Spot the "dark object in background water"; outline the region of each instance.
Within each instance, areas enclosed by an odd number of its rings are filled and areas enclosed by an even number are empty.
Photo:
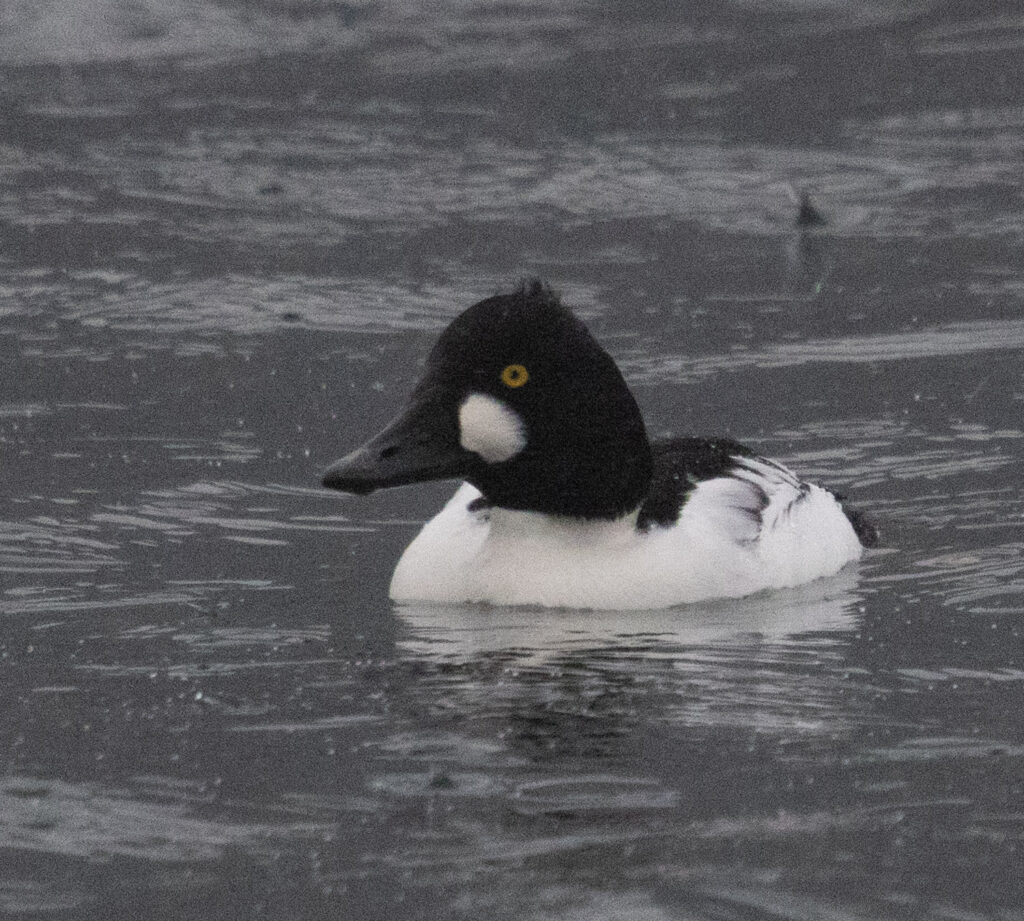
[[[828,221],[813,203],[808,192],[802,191],[799,196],[799,208],[795,223],[797,227],[801,228],[818,227],[827,225]]]

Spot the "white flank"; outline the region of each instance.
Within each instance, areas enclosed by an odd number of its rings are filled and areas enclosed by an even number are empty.
[[[470,513],[468,507],[479,491],[465,483],[441,512],[426,525],[404,553],[393,576],[390,593],[394,601],[475,602],[621,610],[660,608],[715,598],[735,598],[767,589],[790,587],[834,574],[862,555],[862,547],[836,499],[821,487],[801,485],[784,467],[752,460],[733,476],[722,476],[699,484],[689,496],[676,525],[638,532],[635,513],[611,522],[594,522],[495,508]]]
[[[498,463],[509,460],[521,451],[526,445],[525,426],[518,414],[506,404],[495,398],[481,393],[473,393],[464,400],[459,409],[460,445],[465,449],[475,453],[488,463]]]

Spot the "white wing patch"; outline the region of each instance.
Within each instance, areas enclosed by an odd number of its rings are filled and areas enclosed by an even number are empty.
[[[700,522],[700,527],[706,531],[725,538],[731,543],[749,547],[757,541],[761,532],[762,512],[765,505],[764,493],[759,487],[744,480],[724,476],[700,482],[687,497],[680,516],[680,522]]]
[[[736,466],[731,475],[735,478],[748,484],[754,492],[760,507],[757,512],[760,534],[767,534],[789,521],[796,505],[810,496],[811,487],[801,481],[785,467],[763,458],[737,458]]]
[[[698,519],[747,550],[762,564],[770,586],[794,585],[837,570],[850,560],[860,558],[862,547],[841,506],[832,494],[820,487],[800,481],[791,471],[779,464],[762,458],[736,457],[734,466],[728,474],[700,483],[688,499],[682,513],[692,523]]]

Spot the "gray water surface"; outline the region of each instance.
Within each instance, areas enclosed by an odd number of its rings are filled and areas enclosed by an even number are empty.
[[[0,696],[0,916],[61,918],[714,919],[1024,920],[1024,370],[1024,19],[1017,3],[861,2],[483,3],[82,0],[7,4],[0,11]],[[620,362],[654,433],[730,434],[846,496],[880,525],[883,547],[832,580],[749,599],[630,614],[391,605],[385,590],[399,552],[454,488],[440,483],[358,498],[320,490],[318,472],[396,413],[438,331],[466,305],[537,273],[561,291]],[[829,223],[798,231],[794,198],[806,189]]]

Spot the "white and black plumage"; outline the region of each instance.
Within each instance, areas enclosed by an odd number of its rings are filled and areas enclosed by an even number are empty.
[[[376,437],[332,466],[323,477],[324,486],[357,493],[433,479],[460,478],[466,482],[405,550],[393,576],[390,593],[396,601],[461,602],[628,609],[660,607],[795,585],[838,572],[874,540],[874,530],[858,515],[845,512],[838,498],[731,440],[688,438],[649,441],[638,407],[613,360],[575,316],[544,286],[536,282],[472,305],[443,331],[404,412]]]

